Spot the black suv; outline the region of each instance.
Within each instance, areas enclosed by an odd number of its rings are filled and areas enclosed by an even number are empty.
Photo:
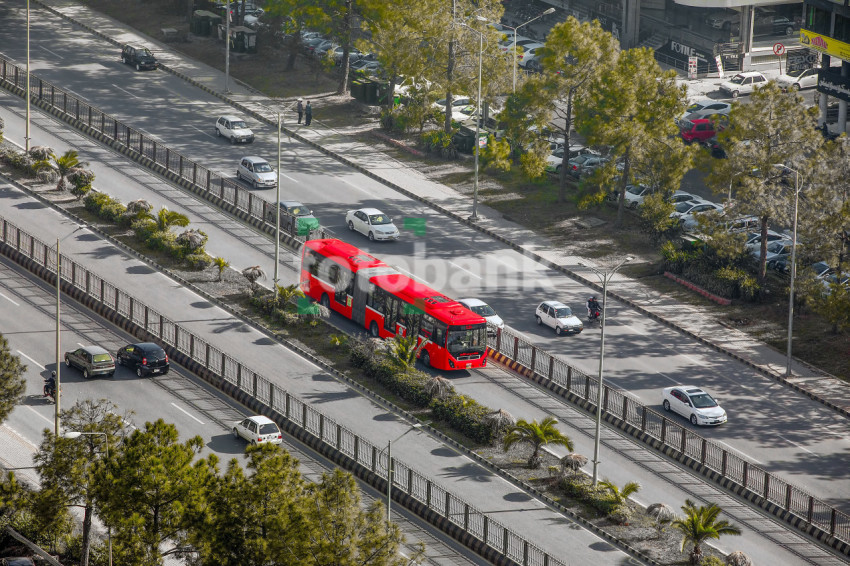
[[[164,375],[168,373],[170,367],[168,357],[165,351],[159,345],[152,343],[137,343],[128,345],[118,350],[116,357],[116,361],[118,365],[123,365],[135,370],[136,374],[140,377],[155,374]]]
[[[122,50],[121,57],[122,63],[128,64],[134,66],[137,70],[148,69],[154,70],[158,68],[158,63],[151,51],[144,47],[135,45],[125,45]]]

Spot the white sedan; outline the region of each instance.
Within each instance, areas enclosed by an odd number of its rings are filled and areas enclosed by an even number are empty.
[[[537,324],[549,326],[554,329],[557,335],[568,334],[577,334],[583,331],[583,324],[579,318],[573,314],[569,307],[558,301],[544,301],[537,307],[535,315]]]
[[[709,201],[699,200],[701,201],[688,201],[677,204],[674,210],[670,215],[670,217],[679,221],[685,230],[692,230],[698,227],[697,215],[702,214],[709,211],[722,212],[724,208],[720,205]]]
[[[818,69],[814,68],[810,69],[802,69],[790,71],[786,74],[779,75],[775,80],[777,85],[784,91],[794,91],[806,88],[812,88],[817,86],[818,82]]]
[[[359,232],[365,235],[372,241],[379,240],[398,240],[400,236],[399,230],[393,223],[391,218],[379,210],[374,208],[364,208],[360,209],[346,212],[346,224],[350,230]]]
[[[727,414],[713,397],[701,388],[693,386],[681,386],[663,388],[663,406],[665,410],[675,412],[689,419],[692,425],[719,425],[727,422]]]
[[[267,417],[258,415],[249,417],[241,421],[234,423],[232,430],[234,438],[242,438],[253,444],[271,443],[276,444],[282,444],[282,434],[276,423]]]
[[[504,329],[504,323],[500,316],[495,311],[495,310],[482,300],[475,298],[458,299],[459,303],[474,313],[481,316],[487,321],[488,333],[495,334],[496,329]]]

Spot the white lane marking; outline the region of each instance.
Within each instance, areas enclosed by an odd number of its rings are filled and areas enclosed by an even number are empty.
[[[672,378],[665,374],[661,372],[655,372],[658,374],[664,377],[674,384],[678,384],[680,380],[675,380],[677,379]]]
[[[454,262],[450,261],[448,262],[452,265],[453,265],[459,269],[468,273],[474,277],[478,278],[481,281],[482,277],[462,267]]]
[[[56,57],[60,59],[64,58],[63,57],[57,53],[45,47],[41,46],[38,46],[42,49],[50,53]]]
[[[20,306],[19,304],[4,294],[2,293],[0,293],[0,297],[2,297],[4,298],[16,306]]]
[[[294,178],[287,175],[281,172],[280,174],[283,178],[284,177],[297,184],[300,184],[300,182]]]
[[[42,419],[47,422],[47,423],[52,425],[55,424],[54,420],[50,419],[49,419],[43,415],[42,415],[32,407],[31,406],[27,406],[27,408],[37,415]]]
[[[800,449],[814,456],[818,456],[815,453],[807,449],[803,446],[786,438],[781,435],[778,435],[779,437]]]
[[[78,346],[82,347],[80,348],[85,347],[85,344],[78,342],[77,341]]]
[[[124,89],[114,84],[112,84],[113,87],[135,98],[139,99],[141,97],[139,97]]]
[[[217,137],[204,130],[203,130],[194,126],[189,126],[192,128],[201,133],[210,137]]]
[[[203,425],[206,424],[191,414],[174,403],[172,401],[171,405],[199,423],[199,424]]]
[[[743,452],[723,441],[714,439],[714,442],[720,443],[726,446],[733,452],[745,457],[745,458],[750,460],[760,465],[764,464],[750,455]]]
[[[19,354],[43,370],[47,369],[46,368],[19,350],[17,350],[18,354]]]
[[[355,189],[365,194],[368,194],[368,191],[358,186],[346,179],[342,177],[337,177],[338,179],[354,188]]]

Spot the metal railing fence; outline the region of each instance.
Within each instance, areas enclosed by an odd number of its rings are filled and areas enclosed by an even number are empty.
[[[621,391],[604,385],[602,407],[603,411],[628,423],[667,447],[677,450],[725,478],[730,479],[782,509],[791,513],[827,534],[845,543],[850,543],[850,517],[802,489],[766,471],[757,465],[688,429],[679,422],[670,419],[648,408]],[[587,374],[528,342],[520,334],[505,328],[498,333],[492,348],[501,354],[519,363],[596,407],[598,396],[598,379]]]
[[[309,433],[328,446],[344,454],[363,469],[369,470],[385,480],[389,474],[385,449],[358,435],[208,342],[97,275],[63,254],[61,258],[61,274],[63,286],[72,285],[87,297],[132,321],[161,342],[174,348],[208,370],[277,412],[280,418]],[[514,562],[527,566],[567,566],[564,562],[552,556],[409,465],[393,457],[392,489],[404,493]],[[56,251],[51,245],[41,241],[5,218],[0,217],[0,242],[55,274]]]

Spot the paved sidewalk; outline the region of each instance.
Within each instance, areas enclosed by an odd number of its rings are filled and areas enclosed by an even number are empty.
[[[617,274],[610,286],[617,291],[609,294],[647,315],[680,331],[748,365],[763,375],[782,382],[850,417],[850,386],[797,360],[792,363],[793,378],[781,378],[785,370],[785,355],[739,331],[712,321],[714,311],[697,306],[682,304],[638,282]],[[324,152],[415,199],[425,202],[466,224],[470,211],[469,197],[448,186],[430,180],[417,171],[381,152],[379,147],[363,144],[343,130],[328,127],[315,118],[311,128],[297,126],[292,119],[286,121],[293,136],[319,148]],[[228,95],[223,94],[225,80],[222,72],[195,61],[173,50],[170,45],[151,39],[110,18],[69,0],[35,0],[40,4],[73,21],[117,45],[132,41],[152,45],[165,69],[257,116],[264,116],[269,123],[277,118],[268,110],[273,104],[272,100],[253,89],[230,79]],[[591,270],[578,265],[579,260],[589,265],[594,262],[570,254],[568,249],[553,249],[550,242],[519,225],[507,220],[495,210],[479,205],[478,212],[480,220],[474,224],[483,232],[543,263],[591,286],[598,286]],[[716,91],[721,78],[684,80],[695,97]]]

